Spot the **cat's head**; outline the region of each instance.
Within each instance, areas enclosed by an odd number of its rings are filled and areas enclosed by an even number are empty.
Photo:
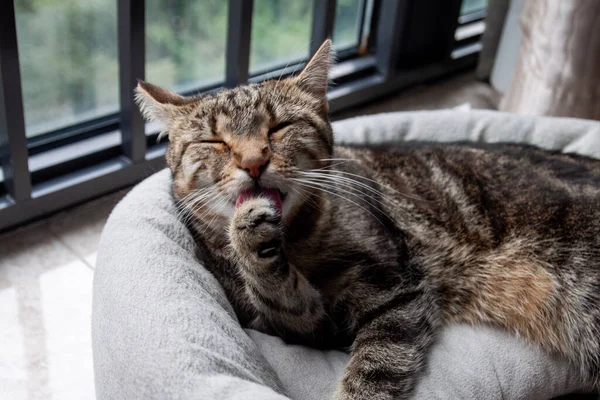
[[[332,60],[331,41],[327,40],[297,76],[284,79],[276,79],[220,91],[216,93],[191,97],[184,97],[145,82],[140,82],[137,89],[137,100],[144,115],[149,120],[161,122],[170,141],[166,157],[173,176],[174,196],[190,208],[200,212],[206,211],[204,217],[217,216],[231,217],[237,203],[245,193],[260,191],[280,196],[283,219],[300,207],[306,197],[307,188],[294,180],[295,172],[328,166],[333,148],[333,136],[327,114],[328,110],[326,95],[328,80],[327,76]]]

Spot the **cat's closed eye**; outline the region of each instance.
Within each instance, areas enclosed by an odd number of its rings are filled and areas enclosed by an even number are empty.
[[[202,140],[198,141],[199,144],[213,146],[213,147],[228,151],[229,147],[225,141],[216,139],[212,140],[208,139],[206,140]]]
[[[224,141],[220,140],[200,140],[199,143],[212,144],[227,144]]]
[[[293,123],[290,121],[286,121],[278,124],[274,127],[270,129],[269,128],[268,135],[270,136],[275,133],[291,125]]]

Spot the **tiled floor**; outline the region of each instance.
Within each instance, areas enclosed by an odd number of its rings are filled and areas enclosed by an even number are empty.
[[[25,399],[94,399],[94,393],[90,330],[93,269],[98,242],[103,226],[110,211],[125,193],[120,192],[63,212],[50,218],[4,234],[0,239],[0,399],[20,400]]]
[[[126,190],[60,213],[47,219],[4,234],[0,236],[0,398],[13,400],[30,399],[82,400],[94,398],[90,328],[92,281],[97,248],[102,229],[111,209],[125,194]],[[497,96],[487,85],[474,81],[471,74],[464,74],[452,79],[418,87],[369,105],[336,115],[334,119],[385,111],[446,108],[468,103],[474,108],[494,108]]]

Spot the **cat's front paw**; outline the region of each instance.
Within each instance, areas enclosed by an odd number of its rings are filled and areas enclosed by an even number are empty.
[[[247,200],[237,208],[231,220],[229,230],[230,243],[236,252],[244,261],[252,263],[264,263],[272,261],[272,259],[280,254],[283,240],[282,230],[280,224],[280,216],[274,204],[268,199],[261,197],[252,198]]]

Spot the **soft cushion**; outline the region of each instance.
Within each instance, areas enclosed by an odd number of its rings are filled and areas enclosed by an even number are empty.
[[[348,360],[348,355],[338,351],[324,352],[298,346],[287,345],[280,339],[242,328],[217,281],[196,259],[197,248],[190,234],[180,221],[171,195],[169,171],[164,170],[147,179],[132,190],[113,211],[102,235],[94,280],[92,332],[97,399],[293,399],[304,400],[329,398]],[[429,366],[418,386],[414,398],[514,399],[518,398],[543,399],[584,389],[574,372],[566,362],[552,357],[508,334],[492,328],[458,325],[445,328],[429,358]],[[600,123],[581,120],[519,117],[495,112],[441,112],[396,113],[356,118],[335,123],[334,129],[338,143],[368,143],[399,142],[404,140],[518,142],[535,144],[544,148],[578,153],[600,158]]]

